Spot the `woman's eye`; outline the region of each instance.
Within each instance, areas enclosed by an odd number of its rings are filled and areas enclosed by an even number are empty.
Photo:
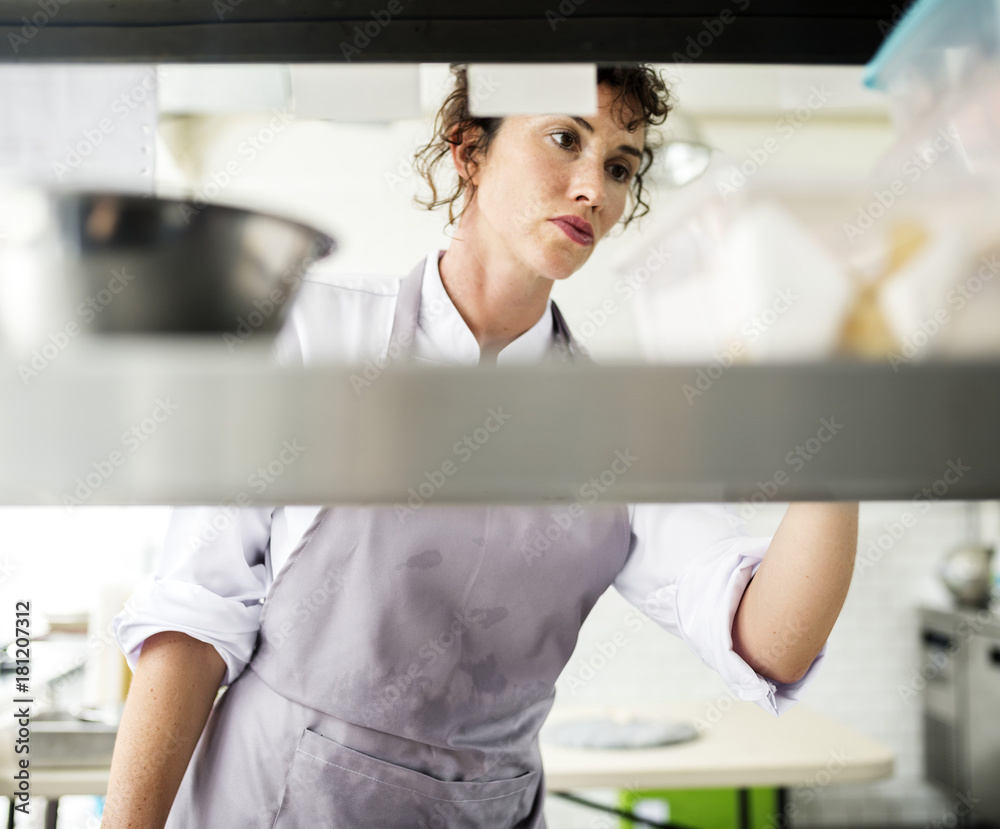
[[[571,149],[576,145],[578,138],[574,132],[566,130],[562,130],[551,134],[559,147],[567,150]],[[629,167],[619,164],[615,164],[610,169],[615,180],[625,184],[631,178],[631,171]],[[569,137],[569,143],[564,143],[563,137]]]
[[[631,173],[630,169],[623,165],[615,165],[611,170],[620,172],[617,176],[613,171],[613,175],[619,182],[625,182],[629,180]]]
[[[560,131],[552,134],[556,139],[557,144],[564,149],[570,149],[576,142],[576,135],[569,131]],[[571,139],[568,145],[558,138],[560,136],[567,136]]]

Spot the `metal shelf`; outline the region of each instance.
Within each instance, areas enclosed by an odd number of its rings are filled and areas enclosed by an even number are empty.
[[[285,370],[269,367],[263,351],[228,353],[220,347],[130,345],[68,352],[25,385],[12,364],[0,373],[0,504],[89,504],[306,503],[399,503],[424,499],[436,503],[606,502],[978,499],[1000,498],[1000,363],[950,363],[901,366],[836,363],[712,368],[656,366],[378,369],[369,365],[368,378],[349,366]]]
[[[14,47],[0,50],[0,61],[237,62],[443,62],[454,61],[533,62],[695,61],[712,63],[861,64],[868,62],[907,2],[847,0],[811,8],[798,0],[684,0],[667,4],[659,0],[566,0],[542,3],[525,0],[445,0],[388,0],[374,4],[364,0],[286,0],[266,3],[261,0],[148,0],[138,3],[85,0],[53,4],[55,13],[48,13],[34,0],[6,0],[0,8],[0,39]],[[358,52],[345,56],[340,44],[353,42],[356,27],[368,23],[374,35]]]

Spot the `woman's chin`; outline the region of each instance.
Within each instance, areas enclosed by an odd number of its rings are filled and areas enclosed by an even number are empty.
[[[559,280],[566,279],[582,267],[589,258],[593,246],[585,250],[575,243],[570,242],[571,247],[559,241],[552,242],[546,241],[534,257],[535,269],[538,273],[552,280]]]
[[[558,257],[554,257],[550,266],[544,274],[554,280],[560,280],[565,279],[572,275],[582,267],[589,258],[589,252],[587,256],[573,255],[563,255]]]

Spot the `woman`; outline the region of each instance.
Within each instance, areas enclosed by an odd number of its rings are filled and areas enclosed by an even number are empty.
[[[593,505],[560,514],[550,507],[455,507],[427,504],[413,512],[374,507],[246,509],[233,518],[218,510],[176,510],[157,572],[135,594],[135,611],[116,618],[117,638],[135,672],[115,750],[103,827],[174,827],[542,827],[544,787],[536,735],[552,704],[556,679],[572,653],[579,626],[610,584],[655,620],[678,635],[740,695],[777,714],[791,703],[815,666],[847,592],[856,545],[857,505],[793,504],[771,540],[734,533],[722,507],[710,505]],[[358,361],[395,354],[437,363],[506,363],[582,357],[549,294],[554,281],[573,274],[623,215],[630,193],[643,208],[641,175],[653,158],[644,133],[668,114],[667,89],[649,66],[600,68],[598,116],[542,115],[484,119],[469,118],[466,72],[455,67],[456,87],[439,114],[436,139],[418,154],[419,167],[432,184],[431,207],[462,202],[458,232],[449,250],[426,257],[406,278],[319,276],[306,282],[276,348],[282,362]],[[449,156],[460,178],[452,197],[438,200],[432,174],[436,162]],[[219,684],[229,685],[213,709]]]

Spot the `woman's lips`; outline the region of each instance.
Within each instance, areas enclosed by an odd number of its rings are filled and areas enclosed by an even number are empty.
[[[574,241],[585,246],[593,245],[593,236],[582,232],[568,222],[557,219],[552,219],[551,221],[563,230],[566,235]]]

